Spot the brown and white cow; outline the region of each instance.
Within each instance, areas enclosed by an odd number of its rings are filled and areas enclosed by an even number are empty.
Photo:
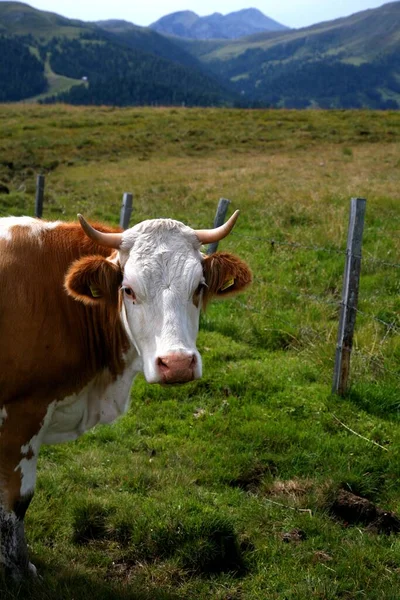
[[[24,531],[24,516],[34,493],[38,453],[41,445],[72,440],[99,423],[110,423],[127,410],[131,385],[136,373],[143,372],[149,383],[182,383],[201,377],[201,358],[196,346],[200,310],[211,297],[222,297],[242,290],[250,283],[251,275],[245,263],[229,253],[216,253],[205,258],[200,251],[201,244],[222,239],[231,231],[238,215],[238,211],[219,229],[196,231],[177,221],[166,219],[145,221],[122,233],[99,225],[95,230],[80,216],[80,223],[46,222],[27,217],[0,219],[0,561],[7,572],[17,579],[36,570],[29,561]]]

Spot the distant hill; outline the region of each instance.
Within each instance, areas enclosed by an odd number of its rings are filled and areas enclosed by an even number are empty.
[[[12,101],[31,98],[43,101],[60,101],[76,104],[136,105],[141,104],[165,105],[228,106],[292,108],[357,108],[400,109],[400,1],[388,3],[379,8],[360,12],[351,16],[297,30],[265,31],[237,39],[192,39],[168,35],[121,20],[90,23],[67,19],[46,11],[40,11],[20,2],[0,1],[0,102]],[[194,26],[199,18],[194,12],[174,13],[175,25],[185,28]],[[231,15],[247,14],[258,20],[252,8]]]
[[[159,57],[175,62],[189,68],[203,70],[200,62],[190,53],[185,51],[170,39],[148,28],[138,26],[126,21],[120,20],[109,20],[105,21],[99,21],[94,24],[104,31],[114,36],[112,41],[122,43],[131,48],[148,53],[154,54]]]
[[[192,39],[197,39],[201,40],[210,39],[235,39],[266,31],[280,31],[287,30],[288,28],[264,15],[261,11],[253,8],[249,8],[224,15],[220,13],[214,13],[208,16],[202,17],[191,11],[180,11],[165,16],[150,25],[150,28],[161,33]]]
[[[19,101],[27,97],[37,95],[43,93],[47,88],[47,82],[44,71],[44,66],[40,59],[30,52],[29,48],[21,39],[0,35],[0,102],[6,102]]]
[[[104,30],[96,24],[67,19],[52,13],[37,10],[21,2],[0,2],[0,79],[7,82],[1,86],[0,101],[4,102],[25,99],[40,95],[41,101],[51,102],[60,101],[75,104],[139,105],[144,104],[209,106],[231,104],[235,96],[213,77],[207,74],[196,58],[184,52],[172,42],[154,31],[129,24],[118,26],[114,34],[115,22],[103,25]]]
[[[110,42],[111,41],[100,32],[88,34],[79,39],[55,38],[45,47],[50,56],[50,65],[54,72],[75,79],[84,78],[88,81],[72,88],[68,91],[46,100],[49,102],[60,101],[73,104],[98,104],[122,106],[137,105],[161,105],[218,106],[232,101],[234,94],[226,90],[215,80],[194,69],[190,69],[178,64],[141,51],[130,48],[125,45]]]
[[[31,35],[48,39],[53,37],[56,33],[60,36],[65,36],[72,37],[77,36],[81,33],[92,29],[91,24],[77,20],[69,19],[53,13],[39,10],[21,2],[7,1],[0,0],[0,33],[20,35]]]
[[[230,84],[241,97],[243,105],[254,105],[284,107],[347,107],[396,108],[400,106],[400,1],[386,4],[379,8],[360,12],[348,17],[318,24],[303,29],[278,32],[266,32],[238,40],[208,40],[201,41],[176,38],[176,42],[186,51],[191,53],[204,63],[220,80]]]

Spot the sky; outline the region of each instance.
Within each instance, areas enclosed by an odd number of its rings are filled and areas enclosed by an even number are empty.
[[[20,0],[38,9],[54,12],[69,18],[74,18],[86,21],[94,21],[108,19],[122,19],[139,25],[146,26],[164,16],[170,13],[182,10],[191,10],[202,16],[218,12],[223,14],[251,7],[258,8],[267,16],[289,27],[296,28],[302,27],[352,14],[364,10],[381,6],[386,0],[306,0],[266,0],[177,0],[140,2],[129,0],[114,0],[110,2],[100,2],[98,0],[43,0]]]

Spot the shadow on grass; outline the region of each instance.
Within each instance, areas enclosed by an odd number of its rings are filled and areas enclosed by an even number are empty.
[[[37,562],[38,572],[43,574],[43,578],[27,581],[22,584],[17,584],[0,579],[0,600],[87,600],[91,599],[100,600],[177,600],[179,596],[163,590],[155,583],[152,589],[144,589],[137,586],[134,582],[130,584],[109,582],[91,578],[86,574],[80,574],[59,569],[57,572],[45,574],[46,567]]]
[[[358,407],[370,414],[378,416],[386,420],[399,422],[400,417],[399,383],[397,381],[392,383],[386,383],[382,382],[376,383],[358,383],[352,386],[346,398]]]

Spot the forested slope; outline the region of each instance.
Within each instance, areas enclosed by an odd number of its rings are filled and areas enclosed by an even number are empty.
[[[44,92],[47,87],[47,81],[44,72],[44,66],[40,59],[33,55],[27,44],[18,39],[3,35],[0,35],[0,102],[11,101],[17,101]]]

